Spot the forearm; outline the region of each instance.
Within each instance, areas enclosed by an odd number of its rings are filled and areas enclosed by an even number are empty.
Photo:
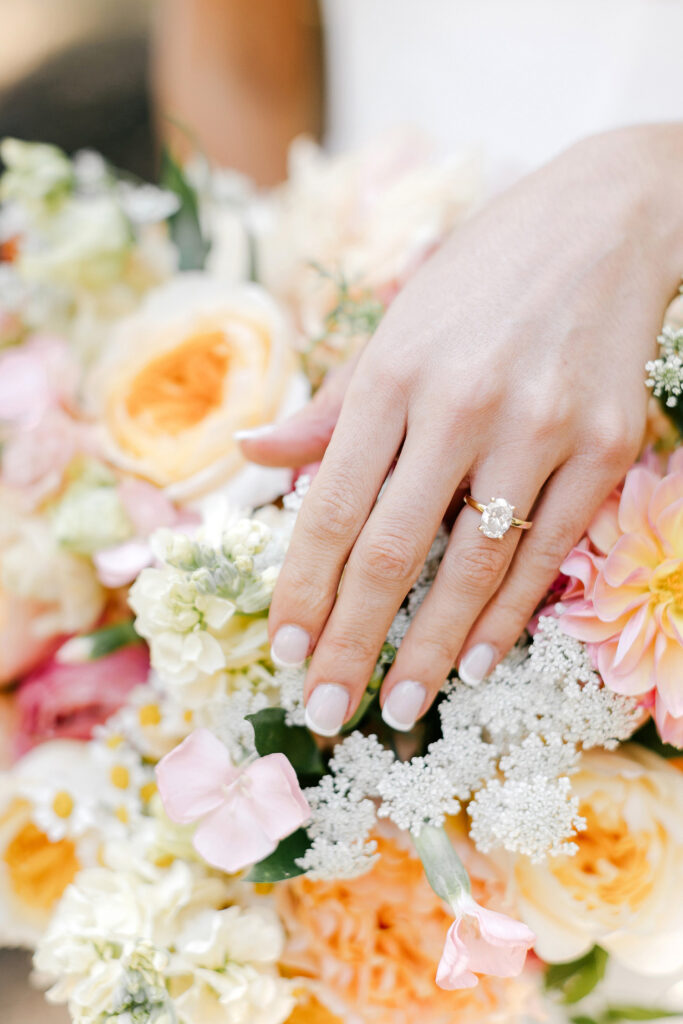
[[[184,157],[197,143],[211,159],[253,175],[260,184],[271,184],[284,177],[286,152],[291,139],[302,132],[318,133],[320,117],[320,65],[318,31],[313,0],[164,0],[159,9],[153,40],[152,78],[160,136]]]

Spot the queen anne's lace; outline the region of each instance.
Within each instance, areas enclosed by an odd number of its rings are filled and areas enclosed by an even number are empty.
[[[655,397],[666,396],[666,406],[675,407],[683,390],[683,329],[676,329],[666,325],[658,339],[661,351],[661,356],[646,363],[646,371],[648,375],[646,385],[651,388]]]

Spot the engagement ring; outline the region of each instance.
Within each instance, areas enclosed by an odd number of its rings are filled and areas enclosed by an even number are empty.
[[[489,504],[485,505],[475,500],[471,495],[467,495],[464,500],[467,505],[481,513],[482,521],[478,528],[485,536],[494,539],[500,539],[513,527],[523,530],[531,529],[532,523],[513,517],[515,507],[503,498],[492,498]]]

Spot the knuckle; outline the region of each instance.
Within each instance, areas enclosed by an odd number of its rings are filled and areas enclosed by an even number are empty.
[[[593,442],[600,457],[606,461],[622,463],[626,464],[634,460],[638,453],[641,439],[639,430],[634,428],[633,421],[622,415],[616,414],[595,424],[591,432]]]
[[[351,492],[340,479],[333,489],[328,487],[321,488],[318,492],[313,492],[308,501],[304,501],[299,516],[299,521],[305,531],[324,540],[335,542],[346,541],[356,533],[359,512],[351,497]]]
[[[333,666],[338,674],[340,663],[369,664],[375,662],[381,645],[367,628],[358,626],[355,628],[350,624],[345,626],[335,626],[329,636],[324,636],[320,646],[326,662]]]
[[[495,540],[488,544],[476,544],[460,553],[457,564],[457,574],[459,583],[463,589],[479,592],[488,590],[501,578],[508,564],[509,556],[505,547]]]
[[[358,553],[358,563],[365,577],[376,583],[393,583],[402,584],[411,582],[418,575],[423,561],[422,554],[415,543],[407,535],[385,530],[381,534],[362,544]]]

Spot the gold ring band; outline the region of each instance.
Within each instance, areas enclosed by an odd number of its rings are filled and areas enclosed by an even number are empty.
[[[532,522],[516,518],[513,514],[515,507],[502,498],[492,498],[489,504],[485,505],[475,500],[470,494],[463,499],[467,505],[482,514],[482,522],[478,528],[483,534],[493,539],[501,539],[512,527],[522,530],[527,530],[531,528]]]

